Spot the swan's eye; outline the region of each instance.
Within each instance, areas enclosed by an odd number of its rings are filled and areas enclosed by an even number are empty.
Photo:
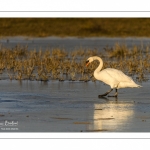
[[[89,61],[88,59],[86,62],[86,65]]]

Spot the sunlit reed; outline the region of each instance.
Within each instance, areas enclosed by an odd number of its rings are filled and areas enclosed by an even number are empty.
[[[96,49],[88,49],[82,48],[76,49],[70,52],[66,51],[63,49],[50,49],[44,50],[40,49],[39,51],[33,50],[28,50],[27,46],[23,47],[18,45],[11,49],[6,48],[1,46],[0,51],[0,73],[2,79],[2,75],[6,76],[11,80],[32,80],[43,81],[56,80],[63,81],[67,80],[72,81],[82,81],[86,82],[90,80],[94,82],[96,80],[92,77],[94,69],[99,65],[97,61],[94,62],[88,67],[85,66],[85,62],[88,57],[97,55],[103,58],[104,64],[103,69],[108,68],[115,68],[120,70],[140,81],[145,81],[147,80],[146,76],[150,73],[150,55],[149,46],[144,47],[143,46],[134,46],[130,48],[123,44],[121,45],[117,43],[112,48],[107,47],[103,48],[104,52],[100,51]]]

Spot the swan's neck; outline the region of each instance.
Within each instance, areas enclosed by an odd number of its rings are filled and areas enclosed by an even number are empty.
[[[99,65],[94,72],[95,73],[101,72],[99,71],[102,69],[103,65],[103,60],[99,57],[95,56],[94,59],[95,60],[97,60],[101,63]]]

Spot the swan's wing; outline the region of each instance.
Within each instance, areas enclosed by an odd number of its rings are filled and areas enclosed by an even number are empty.
[[[108,69],[101,70],[107,72],[107,75],[108,73],[111,77],[120,82],[133,82],[132,78],[131,78],[126,75],[121,71],[116,69],[110,68],[106,68]]]
[[[98,80],[102,81],[107,84],[111,86],[112,85],[116,84],[117,85],[120,81],[116,78],[114,78],[114,73],[116,77],[116,74],[112,71],[114,70],[109,70],[109,68],[107,69],[105,69],[101,71],[98,73],[94,73],[94,77]]]
[[[116,69],[110,68],[106,68],[108,69],[105,69],[99,72],[98,76],[97,74],[97,79],[98,79],[109,85],[110,85],[111,88],[118,88],[116,89],[120,88],[133,87],[141,87],[141,86],[135,83],[132,79],[133,78],[131,78],[126,75],[121,71]]]

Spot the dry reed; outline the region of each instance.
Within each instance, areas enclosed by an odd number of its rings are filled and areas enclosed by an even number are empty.
[[[11,80],[15,79],[18,80],[36,80],[40,81],[57,80],[62,81],[66,80],[75,81],[84,81],[86,82],[90,80],[94,82],[95,80],[92,75],[96,67],[98,66],[99,62],[95,61],[88,67],[85,67],[85,62],[88,57],[97,55],[103,58],[104,64],[103,68],[115,68],[120,70],[140,81],[145,81],[147,80],[146,76],[150,73],[150,62],[149,64],[150,56],[149,48],[147,45],[144,49],[143,46],[139,47],[135,46],[129,49],[126,45],[119,45],[118,43],[112,48],[106,47],[104,54],[95,49],[83,49],[83,48],[75,50],[71,52],[68,52],[63,49],[41,50],[38,51],[34,50],[29,51],[27,46],[23,47],[18,45],[12,49],[8,49],[1,46],[0,51],[0,69],[1,79],[3,79],[2,76],[7,76]]]

